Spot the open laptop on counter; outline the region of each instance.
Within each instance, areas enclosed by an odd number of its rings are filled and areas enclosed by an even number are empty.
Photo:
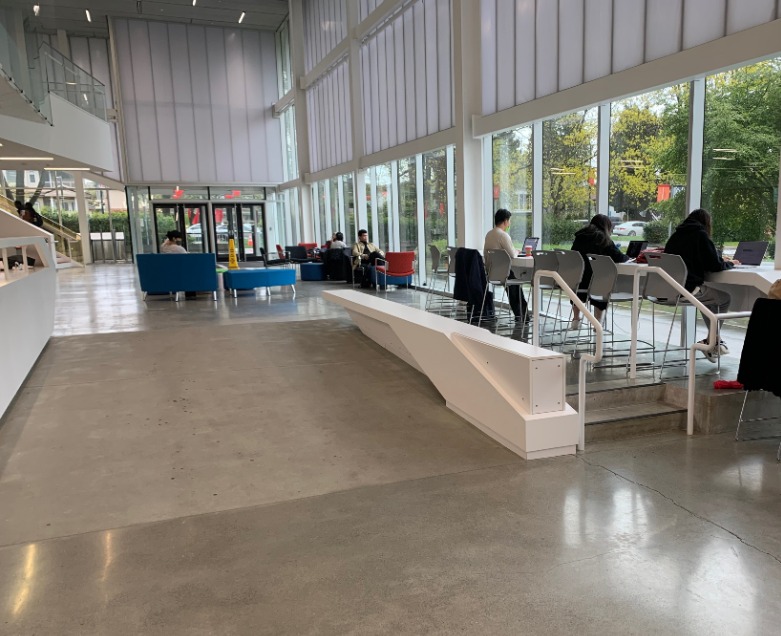
[[[741,263],[735,267],[739,269],[757,267],[761,265],[768,247],[768,241],[740,241],[737,247],[733,258]]]

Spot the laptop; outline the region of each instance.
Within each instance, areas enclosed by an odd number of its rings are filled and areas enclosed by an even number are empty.
[[[537,249],[540,239],[537,237],[527,237],[524,241],[521,251],[522,255],[524,253],[527,246],[531,247],[533,251]]]
[[[639,256],[642,251],[646,249],[648,245],[648,241],[638,240],[631,240],[628,245],[626,252],[626,255],[630,258],[635,259]]]
[[[737,267],[756,267],[762,264],[768,245],[768,241],[740,241],[733,258],[741,263]]]

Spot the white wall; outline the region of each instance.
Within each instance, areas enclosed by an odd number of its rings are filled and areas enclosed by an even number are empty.
[[[483,92],[482,115],[488,115],[668,56],[752,27],[774,21],[781,15],[778,0],[594,0],[480,0],[483,41],[482,66]]]
[[[310,169],[314,172],[350,161],[353,155],[352,144],[352,123],[349,84],[349,71],[347,62],[343,61],[307,89],[306,96],[308,107],[310,146]]]
[[[431,0],[420,0],[411,5],[362,43],[360,51],[365,135],[365,154],[371,154],[454,127],[451,6],[449,1]]]
[[[269,32],[118,19],[113,24],[124,124],[128,174],[126,181],[140,183],[278,183],[283,181],[281,128],[280,120],[272,118],[272,105],[277,99],[277,72],[274,33]]]
[[[112,80],[110,69],[110,55],[108,39],[103,38],[71,37],[69,38],[70,52],[70,57],[72,61],[98,80],[106,87],[106,108],[114,109]],[[112,149],[114,165],[114,169],[106,172],[106,176],[119,181],[123,180],[120,170],[121,169],[118,125],[114,122],[109,122],[111,133]]]
[[[0,114],[0,128],[5,139],[30,147],[44,154],[51,154],[95,167],[99,169],[111,171],[115,169],[111,130],[108,123],[88,113],[56,95],[50,95],[53,125],[28,121]]]
[[[347,34],[347,15],[346,0],[305,0],[302,4],[305,36],[304,43],[305,69],[307,73],[345,38]]]

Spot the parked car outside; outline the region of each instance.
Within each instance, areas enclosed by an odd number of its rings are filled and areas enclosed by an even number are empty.
[[[644,234],[644,227],[647,222],[637,221],[631,221],[629,222],[621,223],[614,227],[613,232],[614,235],[623,236],[638,236],[642,237]]]

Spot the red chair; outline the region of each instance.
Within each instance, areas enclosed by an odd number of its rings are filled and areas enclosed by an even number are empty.
[[[372,277],[377,289],[382,285],[387,293],[387,284],[401,285],[405,285],[409,288],[413,281],[413,276],[415,272],[415,251],[409,251],[405,252],[387,252],[385,259],[377,258]]]
[[[305,248],[307,252],[307,256],[310,258],[314,258],[314,250],[318,248],[318,244],[316,242],[306,243],[302,242],[297,245]]]

